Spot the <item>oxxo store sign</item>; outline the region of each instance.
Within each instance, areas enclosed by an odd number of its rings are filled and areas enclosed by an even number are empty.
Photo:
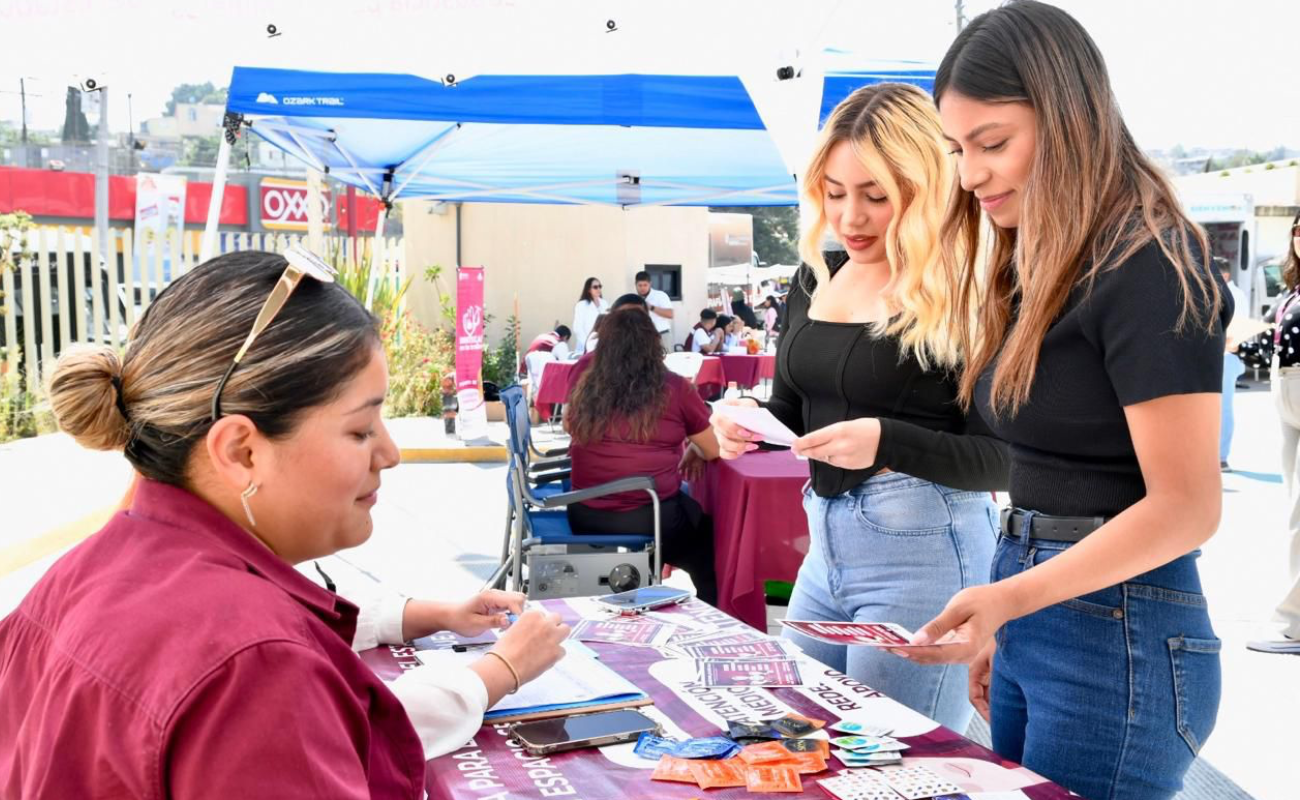
[[[275,178],[263,178],[260,184],[260,220],[264,229],[307,232],[308,228],[308,184],[304,181]],[[321,217],[326,229],[331,228],[330,209],[330,194],[327,188],[322,187],[322,204]]]

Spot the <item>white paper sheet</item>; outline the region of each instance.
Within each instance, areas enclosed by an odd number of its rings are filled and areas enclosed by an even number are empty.
[[[716,403],[712,410],[754,433],[760,435],[764,441],[775,445],[792,446],[797,436],[767,409],[747,406],[729,405]]]
[[[642,690],[620,675],[585,653],[585,646],[574,647],[565,642],[566,655],[552,668],[536,679],[524,685],[517,693],[507,695],[490,710],[497,711],[529,709],[534,707],[587,702],[625,694],[642,694]],[[448,665],[466,666],[483,657],[483,651],[454,652],[448,649],[417,651],[416,656],[423,664],[439,666]]]

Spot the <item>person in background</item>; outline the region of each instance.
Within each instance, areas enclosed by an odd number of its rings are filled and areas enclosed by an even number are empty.
[[[993,561],[992,582],[961,591],[897,653],[912,663],[970,663],[971,701],[989,718],[994,751],[1086,798],[1165,800],[1179,794],[1185,773],[1214,729],[1221,693],[1220,651],[1196,565],[1200,547],[1219,527],[1223,492],[1217,461],[1222,359],[1231,299],[1219,286],[1205,236],[1188,218],[1170,181],[1135,142],[1120,113],[1102,55],[1085,29],[1064,10],[1032,0],[1012,0],[976,17],[957,35],[936,72],[934,96],[959,176],[939,238],[957,298],[946,323],[966,358],[958,396],[1010,446],[1010,501]]]
[[[588,337],[593,332],[597,318],[608,310],[608,305],[603,298],[603,287],[599,278],[589,277],[585,282],[580,299],[575,305],[572,325],[573,339],[573,351],[579,355],[584,352]]]
[[[747,303],[744,290],[738,288],[733,290],[731,304],[732,314],[741,320],[746,327],[757,329],[760,326],[752,308]]]
[[[636,294],[642,299],[659,334],[665,352],[673,351],[672,332],[672,320],[674,316],[674,311],[671,300],[667,293],[657,289],[652,289],[651,277],[649,271],[640,271],[635,276],[635,284]]]
[[[741,319],[737,317],[728,317],[720,314],[718,321],[718,326],[723,332],[720,352],[725,353],[729,352],[734,348],[741,347],[744,334],[745,327]]]
[[[1237,379],[1245,372],[1245,365],[1235,351],[1238,344],[1229,338],[1226,343],[1222,384],[1222,405],[1219,455],[1221,471],[1230,472],[1229,457],[1234,429],[1234,401]],[[1234,313],[1248,315],[1249,303],[1244,291],[1240,289],[1232,279],[1230,261],[1221,257],[1214,257],[1213,262],[1223,279],[1226,288],[1233,300]]]
[[[579,361],[583,364],[589,363],[590,355],[598,343],[600,328],[608,314],[621,309],[631,307],[648,313],[647,307],[644,298],[635,293],[628,293],[618,297],[610,308],[610,311],[600,316],[587,340],[585,351]]]
[[[435,627],[471,630],[497,626],[506,610],[523,610],[520,596],[492,592],[448,615],[418,604],[394,603],[367,619],[355,605],[306,579],[294,566],[362,543],[371,536],[381,474],[401,459],[380,413],[389,382],[377,320],[333,279],[328,265],[298,247],[285,255],[243,250],[207,261],[166,287],[136,324],[124,356],[111,347],[84,345],[66,350],[52,370],[49,397],[60,427],[85,448],[122,452],[142,479],[127,510],[56,561],[0,626],[0,794],[14,797],[423,797],[426,759],[458,748],[480,727],[484,710],[558,661],[568,629],[555,614],[524,612],[486,656],[456,669],[415,668],[386,684],[353,652],[358,643],[397,642]]]
[[[1274,621],[1283,626],[1277,639],[1248,642],[1248,649],[1269,653],[1300,654],[1300,475],[1297,471],[1300,467],[1300,212],[1293,219],[1291,230],[1291,245],[1282,269],[1282,284],[1288,291],[1278,302],[1273,318],[1275,327],[1241,346],[1239,351],[1248,358],[1261,359],[1270,366],[1270,390],[1281,428],[1281,455],[1282,471],[1289,497],[1289,588],[1275,610]]]
[[[602,324],[601,345],[570,389],[564,426],[570,435],[571,481],[574,491],[633,475],[652,475],[659,498],[663,560],[688,572],[701,600],[716,605],[717,591],[712,539],[712,522],[693,498],[680,491],[682,478],[697,479],[704,462],[718,458],[718,445],[709,425],[709,410],[690,381],[666,369],[660,337],[649,318],[631,307],[609,313]],[[568,519],[575,533],[652,534],[653,510],[646,492],[634,491],[567,506]]]
[[[801,201],[807,216],[800,240],[802,261],[790,293],[790,318],[781,336],[770,401],[724,399],[725,404],[763,405],[796,434],[794,453],[810,458],[811,480],[802,491],[810,540],[787,611],[791,620],[893,622],[913,630],[937,614],[954,591],[986,582],[995,543],[996,512],[990,493],[1008,485],[1007,451],[977,413],[966,414],[956,403],[960,355],[944,312],[951,303],[937,235],[954,176],[931,97],[916,86],[886,83],[860,88],[837,105],[824,126],[809,165],[802,173]],[[787,633],[805,653],[954,730],[964,732],[972,716],[963,665],[936,670],[905,662],[875,648],[834,645]],[[754,436],[717,411],[712,421],[726,459],[755,449]],[[822,252],[825,234],[844,244],[848,250]]]
[[[701,311],[699,322],[693,327],[686,346],[686,351],[704,354],[715,354],[719,349],[722,341],[715,334],[718,324],[719,315],[711,309],[707,308]]]
[[[779,316],[778,301],[774,295],[768,295],[763,305],[764,309],[764,314],[763,327],[765,334],[765,341],[770,341],[774,340],[778,332]]]
[[[564,360],[568,358],[570,353],[569,344],[571,337],[571,330],[566,326],[560,323],[552,331],[538,335],[530,344],[526,351],[525,356],[540,352],[550,352],[556,360]]]

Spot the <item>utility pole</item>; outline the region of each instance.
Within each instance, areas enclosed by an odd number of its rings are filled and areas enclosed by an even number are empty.
[[[97,151],[97,166],[95,176],[95,224],[104,264],[110,269],[116,269],[114,252],[110,245],[108,222],[109,190],[109,160],[108,87],[98,88],[100,114],[98,124]],[[97,331],[95,339],[100,335]]]
[[[25,146],[28,142],[28,138],[26,122],[26,105],[25,78],[20,78],[21,112],[22,116],[21,123],[21,143]]]
[[[957,33],[961,32],[965,26],[966,20],[964,16],[963,5],[963,0],[956,0],[955,4],[956,20],[956,27]]]

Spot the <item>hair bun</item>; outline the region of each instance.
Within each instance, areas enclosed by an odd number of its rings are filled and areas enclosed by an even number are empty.
[[[49,382],[49,398],[60,429],[72,436],[82,446],[97,450],[123,450],[129,441],[130,426],[118,407],[118,399],[114,379],[121,377],[123,365],[115,350],[101,345],[78,344],[69,348],[57,360]]]

